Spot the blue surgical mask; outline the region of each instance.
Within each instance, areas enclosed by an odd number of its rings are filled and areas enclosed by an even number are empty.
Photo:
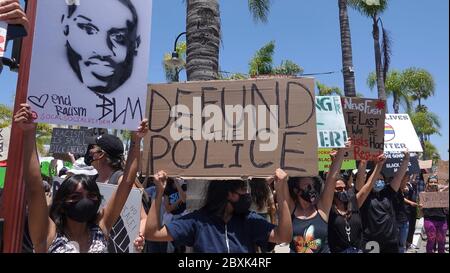
[[[374,186],[373,189],[374,192],[377,193],[381,191],[385,188],[385,184],[384,180],[380,179],[376,181]]]

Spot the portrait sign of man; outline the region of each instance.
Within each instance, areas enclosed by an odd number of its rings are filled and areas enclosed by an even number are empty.
[[[27,100],[31,107],[36,122],[43,123],[101,128],[135,130],[145,114],[145,105],[147,94],[152,12],[152,0],[38,0],[36,6],[36,15],[28,85]]]
[[[78,5],[67,5],[67,13],[63,15],[61,21],[63,28],[63,34],[66,39],[65,45],[69,64],[79,80],[88,88],[93,91],[103,94],[109,94],[113,92],[125,83],[130,77],[133,71],[133,65],[135,57],[140,44],[140,35],[138,35],[138,15],[135,7],[130,0],[112,0],[108,2],[109,9],[118,10],[122,9],[127,11],[125,16],[117,16],[105,14],[102,10],[93,9],[90,4],[91,1],[83,1]]]

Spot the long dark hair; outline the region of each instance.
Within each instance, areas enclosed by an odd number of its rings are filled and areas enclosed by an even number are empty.
[[[86,175],[81,174],[77,174],[69,177],[65,179],[62,183],[53,200],[50,210],[50,217],[54,222],[56,226],[58,232],[63,233],[64,228],[66,224],[66,216],[63,207],[64,203],[69,195],[73,193],[76,189],[79,183],[87,191],[96,195],[99,203],[101,203],[102,199],[98,186],[94,179]],[[88,220],[88,225],[92,225],[96,224],[98,214],[93,217],[93,218]]]
[[[206,197],[204,203],[201,209],[207,211],[207,212],[216,216],[223,217],[228,201],[227,199],[229,192],[234,192],[247,186],[246,181],[240,180],[215,180],[210,182],[207,188]]]
[[[253,203],[255,203],[256,204],[258,209],[260,210],[264,209],[265,205],[266,207],[270,201],[270,196],[271,190],[269,186],[264,178],[253,178],[250,182],[251,194]]]

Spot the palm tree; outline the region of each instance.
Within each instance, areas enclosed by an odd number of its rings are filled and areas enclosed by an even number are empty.
[[[441,158],[437,148],[429,141],[425,141],[424,143],[425,149],[424,148],[423,159],[425,160],[429,160],[430,158],[433,162],[433,164],[436,164]]]
[[[347,7],[347,0],[338,0],[339,11],[340,31],[341,39],[342,61],[343,68],[344,88],[345,96],[350,97],[356,97],[355,78],[353,68],[352,45],[351,39],[351,35],[349,21]]]
[[[429,72],[424,69],[417,68],[409,68],[404,71],[404,75],[407,89],[413,100],[418,100],[418,109],[420,109],[422,105],[421,102],[422,99],[426,99],[429,97],[434,95],[435,88],[435,84],[434,80],[432,76]]]
[[[372,19],[373,23],[373,28],[372,32],[374,43],[375,59],[377,82],[378,98],[381,99],[386,100],[385,83],[384,79],[385,79],[389,68],[391,51],[390,50],[390,40],[389,36],[387,32],[382,25],[382,49],[380,43],[380,30],[378,24],[382,19],[378,16],[385,11],[388,5],[388,0],[348,0],[348,3],[362,14]]]
[[[298,65],[292,61],[288,60],[284,60],[280,63],[282,64],[278,67],[274,68],[273,74],[278,75],[294,76],[301,75],[303,72],[303,68]]]
[[[303,69],[298,65],[292,61],[288,60],[283,60],[280,66],[274,68],[273,61],[273,55],[275,51],[275,42],[271,41],[258,50],[250,61],[249,64],[249,73],[250,77],[255,77],[261,75],[274,75],[295,76],[303,73]]]
[[[52,128],[49,124],[39,123],[37,124],[36,135],[36,143],[38,150],[40,154],[44,154],[45,151],[44,146],[50,144],[52,132]],[[0,128],[4,128],[10,126],[12,122],[13,114],[13,112],[11,108],[5,105],[1,104],[0,105]]]
[[[410,112],[412,108],[412,99],[409,95],[406,85],[407,82],[405,78],[404,73],[396,70],[391,70],[393,71],[389,71],[385,80],[386,84],[385,83],[386,95],[388,97],[393,97],[393,105],[394,113],[397,114],[399,113],[400,104],[404,104],[403,105],[407,112]],[[368,75],[367,83],[371,91],[376,86],[377,78],[375,72],[373,72]]]
[[[330,96],[335,95],[342,96],[343,94],[342,90],[340,88],[336,87],[329,87],[324,84],[323,84],[318,81],[316,83],[317,88],[319,92],[318,93],[319,96]],[[356,94],[355,95],[356,97]]]
[[[413,125],[419,137],[425,154],[427,151],[426,141],[430,141],[430,136],[436,134],[441,136],[440,132],[441,124],[439,118],[435,113],[429,112],[426,106],[422,106],[419,111],[414,112],[409,114]]]
[[[219,0],[187,0],[187,20],[186,24],[187,40],[187,66],[186,64],[187,77],[189,81],[206,80],[213,80],[218,78],[220,35],[221,34]],[[255,21],[267,22],[270,4],[270,0],[248,0],[248,5],[249,9],[252,14]]]

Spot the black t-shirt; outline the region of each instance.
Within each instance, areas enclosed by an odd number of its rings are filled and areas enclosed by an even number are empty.
[[[362,225],[362,221],[360,215],[354,190],[350,189],[348,192],[350,200],[348,204],[350,213],[347,217],[347,222],[345,217],[338,213],[338,212],[333,204],[330,213],[328,224],[328,241],[330,249],[332,253],[339,253],[347,249],[347,248],[354,247],[362,250],[362,234],[363,230]],[[345,227],[349,228],[350,241]]]
[[[376,241],[380,244],[387,244],[396,243],[398,240],[398,234],[395,215],[393,205],[397,194],[389,184],[384,189],[378,193],[371,192],[361,208],[362,221],[364,230],[363,235],[364,241]]]
[[[177,189],[173,187],[167,187],[165,190],[164,195],[168,196],[168,200],[170,205],[171,205],[177,202],[178,199],[180,199],[180,197]],[[178,215],[184,212],[186,208],[186,204],[185,202],[181,202],[177,207],[176,209],[171,212],[170,213],[174,215]],[[185,185],[184,183],[181,187],[183,191],[186,191],[187,189],[186,183]]]
[[[394,203],[394,208],[397,222],[400,223],[407,222],[408,220],[408,213],[405,202],[404,201],[405,196],[403,192],[400,189],[397,193],[395,202]]]
[[[441,221],[445,221],[446,219],[446,214],[444,208],[424,208],[423,211],[424,219],[429,220]]]
[[[405,198],[410,201],[412,202],[416,202],[415,197],[416,196],[414,186],[413,188],[412,184],[408,183],[407,185],[408,191],[403,193]],[[411,215],[412,214],[416,215],[416,207],[414,207],[408,204],[405,204],[407,214]]]

